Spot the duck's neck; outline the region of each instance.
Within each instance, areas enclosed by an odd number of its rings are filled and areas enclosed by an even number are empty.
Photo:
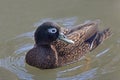
[[[51,44],[46,44],[38,43],[40,44],[34,44],[36,45],[34,46],[41,47],[51,48]]]
[[[48,49],[52,49],[51,46],[52,45],[39,45],[43,48]]]

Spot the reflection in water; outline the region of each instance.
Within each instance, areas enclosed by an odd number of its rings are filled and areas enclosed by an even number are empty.
[[[99,77],[102,80],[101,75],[102,76],[109,73],[119,70],[120,68],[119,69],[120,64],[115,65],[117,64],[115,63],[119,63],[120,57],[120,56],[115,56],[118,54],[109,54],[112,53],[117,53],[113,51],[110,50],[114,47],[109,48],[107,45],[108,48],[105,48],[107,47],[100,49],[103,51],[97,51],[101,53],[94,54],[90,57],[93,57],[92,61],[88,64],[85,64],[85,58],[82,58],[79,63],[78,61],[77,63],[52,70],[52,69],[48,71],[48,70],[41,71],[40,69],[38,73],[37,70],[34,71],[35,68],[30,68],[29,66],[27,67],[25,63],[25,54],[28,50],[32,48],[34,44],[31,42],[33,38],[34,31],[29,32],[25,33],[24,33],[10,40],[3,45],[4,48],[6,49],[2,48],[1,47],[2,53],[0,54],[4,56],[0,59],[0,67],[2,67],[8,70],[15,75],[20,79],[30,80],[34,80],[45,79],[45,78],[49,80],[48,77],[52,75],[55,75],[51,78],[55,79],[56,78],[58,80],[98,80]],[[35,26],[37,26],[41,24],[42,22],[49,21],[53,21],[63,25],[66,27],[70,27],[74,26],[77,20],[76,16],[71,18],[64,18],[55,20],[51,18],[44,19],[40,20],[40,22],[35,24]],[[117,43],[120,43],[120,40],[118,40]],[[4,53],[9,53],[6,55],[4,55]],[[102,50],[103,49],[105,50]]]

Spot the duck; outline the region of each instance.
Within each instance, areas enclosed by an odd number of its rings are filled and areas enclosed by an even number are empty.
[[[72,27],[68,28],[62,27],[56,23],[51,21],[45,22],[38,26],[34,34],[34,40],[35,42],[34,47],[27,52],[25,58],[26,63],[31,66],[41,69],[52,69],[56,68],[69,64],[73,62],[79,61],[81,57],[85,55],[85,54],[90,52],[93,50],[106,39],[112,34],[110,28],[107,28],[101,31],[98,29],[99,21],[100,20],[95,20],[93,21],[89,21],[79,25]]]

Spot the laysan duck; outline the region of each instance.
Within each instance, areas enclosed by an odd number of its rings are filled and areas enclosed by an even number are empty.
[[[61,27],[57,23],[53,22],[44,22],[43,24],[39,25],[34,34],[34,37],[35,43],[34,47],[27,52],[25,59],[27,64],[28,64],[35,67],[42,69],[49,69],[56,68],[61,66],[66,65],[70,63],[75,61],[79,61],[81,57],[85,55],[87,53],[92,51],[93,50],[101,43],[111,35],[111,31],[109,28],[102,30],[104,31],[99,31],[98,27],[99,21],[97,20],[93,21],[90,21],[71,28],[67,28]]]

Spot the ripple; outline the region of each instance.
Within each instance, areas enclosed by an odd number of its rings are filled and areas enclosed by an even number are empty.
[[[27,70],[23,67],[25,67],[24,60],[24,56],[18,57],[17,58],[9,56],[9,57],[2,59],[0,59],[0,64],[1,62],[0,66],[12,72],[18,76],[18,78],[23,79],[29,80],[33,80],[32,77],[32,75],[27,73]]]
[[[109,48],[106,49],[96,55],[96,57],[99,57],[103,55],[109,51],[111,49]]]
[[[16,38],[15,36],[16,40],[18,38],[26,37],[27,38],[33,38],[34,34],[34,31],[32,31],[30,32],[24,33],[20,35],[19,34]]]
[[[30,80],[34,80],[32,78],[32,75],[27,73],[27,70],[25,68],[25,60],[24,62],[25,58],[25,54],[22,53],[25,53],[26,49],[27,50],[29,49],[27,48],[24,46],[25,47],[20,47],[24,49],[19,49],[15,51],[12,52],[14,53],[10,55],[6,55],[9,56],[1,59],[0,60],[0,67],[2,67],[10,71],[16,75],[18,75],[16,76],[20,79]]]
[[[18,77],[18,78],[24,80],[22,79],[27,80],[34,80],[33,77],[33,75],[28,73],[27,69],[24,67],[26,67],[25,64],[26,64],[25,61],[25,55],[27,51],[33,47],[33,43],[30,42],[32,41],[30,41],[33,35],[33,32],[26,32],[28,33],[24,33],[19,35],[14,38],[10,39],[9,41],[5,42],[5,44],[1,46],[6,47],[4,48],[3,49],[3,54],[6,54],[1,58],[0,59],[0,67],[2,67],[6,69],[7,70],[8,70]]]
[[[64,27],[70,27],[74,26],[77,20],[77,17],[73,17],[69,18],[64,18],[56,19],[50,18],[42,19],[38,22],[33,25],[36,27],[37,27],[43,23],[44,22],[50,21],[62,24]]]
[[[97,75],[97,69],[99,68],[95,68],[93,69],[92,69],[88,71],[81,73],[81,74],[70,77],[64,78],[66,77],[62,78],[57,78],[57,80],[91,80],[95,78],[96,76],[97,78],[96,73]]]
[[[14,51],[14,53],[19,54],[27,50],[29,50],[34,46],[30,44],[26,44],[24,45],[18,49],[19,50]]]

